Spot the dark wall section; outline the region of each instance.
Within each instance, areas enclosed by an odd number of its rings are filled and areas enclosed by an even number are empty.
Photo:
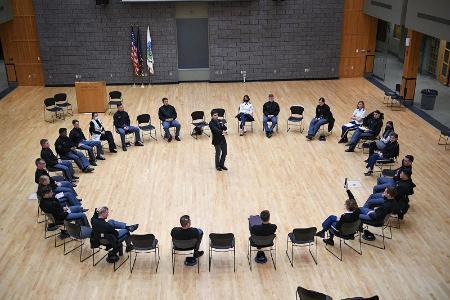
[[[262,0],[258,1],[223,3],[209,3],[210,78],[212,81],[231,80],[238,80],[242,78],[240,71],[246,70],[248,80],[312,78],[329,78],[338,76],[339,54],[342,28],[343,8],[343,0],[288,0],[281,2],[275,2],[271,0]],[[305,73],[305,68],[310,70]]]
[[[430,3],[428,1],[420,0],[409,0],[407,9],[405,26],[410,29],[412,29],[434,37],[448,41],[450,40],[450,0],[435,0]]]
[[[343,8],[343,0],[287,0],[280,2],[269,0],[255,0],[239,2],[217,2],[209,3],[209,31],[210,79],[214,81],[242,80],[241,70],[247,71],[247,80],[293,79],[304,78],[330,78],[338,76],[339,54],[342,26]],[[155,74],[152,78],[152,82],[177,82],[177,50],[175,8],[175,3],[149,3],[131,4],[123,3],[119,0],[112,0],[104,7],[96,6],[93,0],[54,1],[34,0],[41,51],[41,58],[44,68],[46,85],[72,84],[77,80],[105,80],[109,83],[131,83],[133,79],[130,58],[130,25],[139,25],[141,30],[141,42],[145,45],[146,26],[150,24],[155,62]],[[74,78],[79,74],[81,79]]]

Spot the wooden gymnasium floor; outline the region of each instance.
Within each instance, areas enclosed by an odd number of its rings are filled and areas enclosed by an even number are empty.
[[[409,111],[393,112],[382,106],[383,93],[365,79],[343,79],[332,81],[306,81],[242,83],[191,83],[172,85],[157,85],[144,89],[128,86],[108,87],[108,90],[122,90],[126,107],[133,121],[139,113],[150,113],[155,121],[162,96],[167,96],[177,109],[182,126],[182,142],[146,141],[145,147],[131,147],[127,153],[106,154],[107,160],[100,163],[93,174],[81,174],[78,189],[90,219],[94,207],[104,205],[111,207],[110,218],[141,224],[137,233],[154,233],[160,242],[161,260],[158,273],[154,272],[153,256],[139,256],[132,276],[126,264],[115,273],[106,261],[93,268],[89,260],[79,264],[77,251],[64,257],[61,248],[53,248],[53,240],[43,240],[43,224],[36,224],[36,202],[26,198],[37,189],[34,180],[34,159],[39,156],[41,138],[48,138],[53,146],[59,127],[71,127],[71,119],[78,118],[86,134],[90,116],[82,113],[52,124],[43,121],[42,100],[58,92],[66,92],[71,102],[75,103],[74,88],[20,87],[0,102],[1,161],[0,244],[0,298],[67,298],[228,299],[294,299],[294,291],[298,285],[328,293],[337,299],[351,296],[380,294],[381,299],[448,299],[450,295],[449,280],[449,237],[450,152],[437,145],[438,131]],[[368,112],[381,108],[387,120],[392,120],[400,137],[401,155],[412,154],[416,157],[413,178],[417,185],[410,210],[400,230],[393,230],[393,240],[388,240],[386,251],[364,246],[362,256],[344,247],[344,261],[340,262],[324,249],[324,244],[319,239],[317,267],[305,249],[296,250],[295,266],[291,267],[285,254],[287,233],[295,227],[319,226],[326,215],[343,213],[346,194],[342,186],[345,177],[362,181],[362,188],[353,189],[359,204],[364,204],[377,178],[363,176],[365,155],[360,152],[344,153],[344,146],[337,144],[341,124],[347,121],[359,99],[365,100]],[[233,274],[231,254],[219,254],[214,256],[212,272],[208,274],[207,251],[201,261],[200,275],[195,268],[183,267],[180,257],[176,266],[176,275],[172,275],[170,255],[170,231],[182,214],[190,214],[194,224],[205,231],[202,249],[206,251],[210,232],[235,232],[237,244],[237,271]],[[217,172],[213,165],[213,149],[210,138],[205,137],[195,140],[190,136],[190,113],[194,110],[204,110],[208,113],[213,107],[224,107],[228,113],[229,126],[227,172]],[[257,265],[250,272],[246,256],[248,232],[247,217],[268,208],[272,215],[272,222],[278,225],[277,271],[271,264]],[[326,142],[308,141],[297,132],[286,133],[286,120],[290,104],[304,104],[307,122],[312,118],[319,95],[325,97],[336,119],[336,128]],[[262,133],[262,106],[269,92],[273,92],[281,107],[280,132],[268,140]],[[249,94],[256,111],[254,131],[241,138],[237,133],[236,110],[244,94]],[[107,114],[101,116],[107,127],[112,128],[112,118]]]

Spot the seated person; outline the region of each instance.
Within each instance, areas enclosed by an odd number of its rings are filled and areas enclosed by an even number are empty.
[[[359,219],[360,211],[358,207],[357,203],[353,195],[349,189],[347,189],[348,198],[345,203],[346,212],[342,214],[339,220],[335,215],[331,215],[325,219],[325,220],[322,224],[322,229],[316,233],[316,236],[323,238],[325,237],[325,232],[328,231],[329,233],[329,238],[322,241],[327,244],[333,246],[334,244],[334,234],[333,230],[330,230],[332,226],[335,230],[340,230],[344,223],[350,223],[354,222]]]
[[[202,240],[203,235],[203,231],[199,228],[191,227],[191,221],[189,215],[183,215],[180,219],[180,223],[181,227],[174,227],[171,231],[171,235],[172,239],[179,240],[189,240],[196,239],[197,241],[194,250],[194,254],[193,258],[186,259],[187,262],[192,262],[192,263],[196,262],[196,259],[204,254],[204,251],[198,251]]]
[[[89,131],[92,137],[93,142],[94,141],[101,141],[106,140],[108,143],[109,147],[109,151],[112,153],[117,153],[116,146],[113,135],[112,135],[111,131],[105,131],[105,130],[99,117],[98,118],[98,113],[92,113],[92,119],[90,122],[89,127]]]
[[[77,165],[84,173],[91,172],[95,169],[90,167],[88,160],[82,152],[76,150],[76,146],[72,142],[67,135],[67,128],[59,128],[59,136],[55,143],[55,147],[56,151],[60,156],[62,158],[74,160]]]
[[[44,175],[39,178],[38,185],[38,191],[42,189],[42,188],[46,186],[50,186],[52,190],[55,194],[55,198],[61,203],[65,203],[67,202],[72,206],[81,206],[80,201],[82,201],[81,199],[77,199],[76,194],[69,190],[57,186],[56,183],[52,184],[49,177],[45,175]]]
[[[368,208],[366,205],[360,208],[360,214],[359,216],[362,221],[369,221],[382,222],[386,216],[396,210],[396,203],[395,199],[396,195],[396,187],[387,187],[383,193],[383,203],[379,204],[373,209]]]
[[[91,165],[96,166],[96,159],[105,160],[103,154],[104,154],[102,146],[100,141],[88,141],[85,136],[81,128],[78,120],[73,120],[72,123],[74,127],[70,132],[69,137],[72,142],[77,148],[87,150],[89,155],[89,160]],[[97,155],[96,157],[92,148],[96,147]]]
[[[388,121],[385,126],[385,129],[383,133],[381,138],[379,140],[370,142],[368,145],[369,151],[369,156],[373,154],[376,150],[383,150],[386,145],[389,141],[390,140],[390,136],[394,133],[394,128],[393,123],[392,121]],[[365,142],[365,144],[363,144],[363,147],[367,147]]]
[[[383,123],[381,116],[381,111],[377,110],[365,117],[363,122],[363,126],[356,129],[349,143],[345,144],[350,147],[344,151],[349,152],[353,152],[356,146],[361,138],[374,138],[378,135],[381,130]]]
[[[373,189],[373,193],[378,193],[382,192],[385,188],[390,186],[394,186],[395,184],[399,179],[400,172],[404,170],[410,170],[412,174],[412,164],[415,158],[411,155],[406,155],[402,161],[402,166],[394,170],[392,170],[392,173],[387,175],[391,175],[394,177],[392,178],[388,176],[382,176],[377,178],[377,185],[375,185]]]
[[[165,133],[165,138],[167,138],[169,143],[170,142],[172,141],[172,136],[170,132],[170,127],[176,127],[175,140],[180,141],[180,140],[179,136],[181,127],[180,123],[176,120],[177,116],[177,114],[176,110],[173,106],[169,104],[168,98],[164,97],[162,100],[163,104],[159,109],[158,111],[158,115]]]
[[[133,248],[130,239],[130,232],[134,231],[138,228],[139,224],[127,226],[126,223],[121,222],[110,219],[111,220],[106,221],[109,215],[109,211],[108,207],[101,207],[95,209],[93,217],[91,219],[92,229],[91,242],[91,246],[99,247],[100,243],[100,238],[106,238],[105,235],[109,235],[112,239],[108,239],[113,250],[108,253],[107,262],[112,263],[117,262],[119,258],[116,254],[123,255],[123,251],[122,244],[124,240],[126,244],[126,252],[130,252]],[[111,243],[113,239],[114,243]]]
[[[116,106],[118,110],[115,113],[113,117],[115,127],[121,138],[121,142],[123,151],[127,151],[127,145],[125,137],[126,133],[135,133],[135,146],[143,146],[143,144],[140,139],[141,139],[140,134],[140,128],[130,125],[130,119],[128,113],[124,109],[123,102]]]
[[[377,161],[383,159],[383,160],[392,159],[397,156],[398,156],[399,151],[398,138],[398,134],[394,133],[390,136],[390,140],[386,145],[383,150],[374,153],[374,154],[370,155],[366,161],[367,163],[366,167],[367,169],[365,175],[369,176],[373,173],[373,169]]]
[[[262,210],[259,216],[250,216],[249,221],[249,229],[251,235],[260,236],[268,236],[276,233],[277,227],[275,224],[270,224],[270,212],[267,210]],[[258,251],[255,260],[258,263],[263,263],[267,262],[267,260],[264,251]]]
[[[348,140],[347,136],[349,131],[352,131],[362,125],[365,114],[365,112],[366,114],[364,101],[358,101],[357,106],[352,115],[349,123],[345,124],[342,126],[342,130],[341,137],[338,143],[346,143],[349,141]]]
[[[240,122],[240,136],[244,135],[246,131],[245,127],[245,123],[248,121],[252,122],[253,120],[254,122],[253,113],[253,106],[248,95],[244,95],[243,100],[239,107],[238,113],[236,117]]]
[[[271,92],[268,96],[268,100],[263,106],[263,124],[266,135],[269,139],[272,136],[273,132],[273,130],[277,124],[278,120],[277,116],[279,115],[280,109],[279,104],[274,100],[274,96]],[[267,122],[271,122],[271,126],[269,127]]]
[[[35,181],[38,185],[39,183],[39,178],[44,175],[49,177],[52,184],[55,183],[61,190],[59,191],[63,191],[65,189],[72,192],[72,193],[76,194],[74,187],[76,187],[76,184],[65,180],[66,179],[62,176],[50,176],[47,170],[46,169],[46,165],[45,161],[41,158],[37,158],[35,161],[36,168],[35,175]]]
[[[316,108],[316,112],[315,116],[311,121],[309,126],[308,133],[306,137],[308,140],[312,140],[322,125],[327,124],[333,119],[333,116],[330,110],[330,108],[326,103],[325,105],[325,100],[322,96],[320,99],[319,97],[319,103]]]
[[[74,182],[80,178],[74,175],[74,170],[72,164],[69,160],[64,160],[58,159],[51,149],[49,143],[47,139],[41,139],[40,142],[41,147],[42,147],[40,155],[43,160],[45,161],[46,165],[52,168],[59,170],[63,172],[65,178],[70,182]]]

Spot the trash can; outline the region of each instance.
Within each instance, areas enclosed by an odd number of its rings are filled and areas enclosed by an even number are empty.
[[[438,94],[438,92],[437,90],[429,89],[422,89],[421,92],[422,96],[421,97],[421,109],[428,110],[433,110],[434,108],[436,98]]]

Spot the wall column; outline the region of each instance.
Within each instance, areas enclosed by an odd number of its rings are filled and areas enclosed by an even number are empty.
[[[409,45],[405,46],[404,61],[402,79],[400,94],[406,100],[414,100],[415,89],[419,63],[420,55],[420,50],[422,38],[422,33],[412,30],[408,30],[407,38],[409,38]]]

